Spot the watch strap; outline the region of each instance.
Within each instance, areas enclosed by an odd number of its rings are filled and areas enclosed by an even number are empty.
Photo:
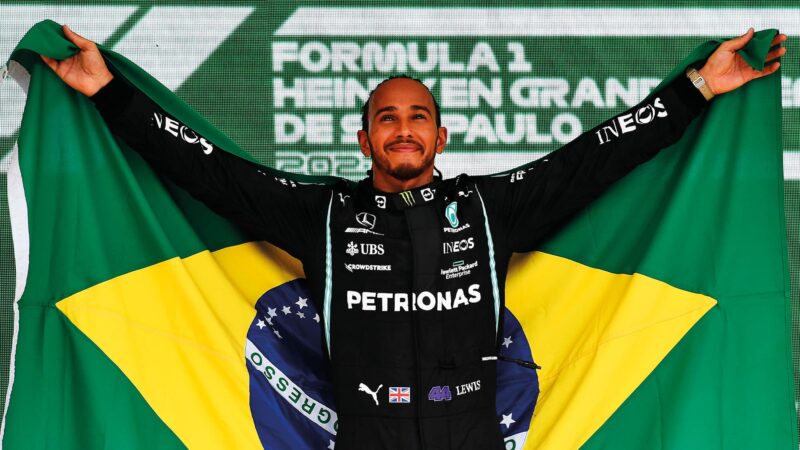
[[[702,94],[705,99],[709,102],[714,96],[714,94],[709,87],[705,80],[695,68],[690,67],[690,68],[686,70],[686,75],[692,83]]]

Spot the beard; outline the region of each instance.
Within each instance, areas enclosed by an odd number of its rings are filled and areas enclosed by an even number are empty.
[[[435,151],[426,156],[417,164],[406,162],[393,165],[385,153],[376,154],[370,140],[368,140],[372,162],[380,171],[385,173],[396,179],[403,181],[411,180],[423,174],[428,168],[432,166],[436,152]],[[438,142],[438,136],[434,145]]]

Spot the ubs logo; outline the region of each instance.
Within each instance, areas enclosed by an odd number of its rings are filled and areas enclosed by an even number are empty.
[[[358,254],[365,255],[384,255],[384,249],[383,244],[367,243],[361,243],[357,244],[351,241],[347,246],[346,253],[351,256],[358,255]]]

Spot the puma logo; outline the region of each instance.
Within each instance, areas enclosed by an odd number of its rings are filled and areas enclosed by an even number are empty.
[[[366,385],[364,383],[360,383],[359,386],[358,390],[362,392],[364,392],[372,397],[375,402],[376,406],[379,406],[379,402],[377,398],[377,395],[378,391],[382,388],[382,384],[374,391],[370,390],[370,388]]]

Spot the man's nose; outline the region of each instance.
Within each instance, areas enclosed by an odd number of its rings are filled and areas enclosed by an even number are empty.
[[[412,133],[409,120],[401,119],[398,123],[398,127],[397,131],[398,133],[398,137],[411,137]]]

